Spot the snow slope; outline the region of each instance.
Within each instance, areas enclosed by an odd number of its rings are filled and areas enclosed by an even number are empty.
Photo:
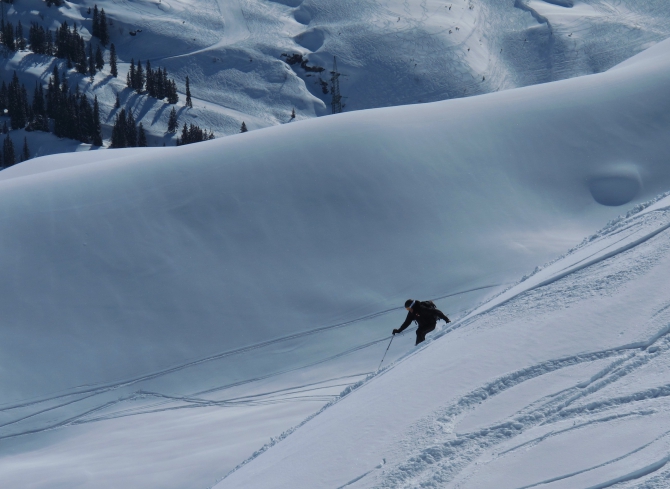
[[[116,111],[113,106],[117,92],[123,104],[149,132],[150,145],[174,144],[174,136],[165,133],[170,106],[125,89],[125,76],[131,58],[167,68],[183,93],[178,107],[180,123],[194,123],[221,136],[238,133],[242,120],[252,129],[289,122],[293,107],[299,120],[331,113],[328,87],[333,56],[337,56],[346,111],[444,100],[602,72],[670,35],[670,5],[664,0],[515,0],[408,1],[404,0],[199,0],[83,0],[48,9],[41,0],[25,0],[7,8],[7,16],[14,24],[20,19],[26,28],[32,20],[53,27],[63,21],[76,22],[87,39],[92,23],[88,9],[98,4],[113,22],[110,33],[120,59],[118,80],[110,77],[108,67],[91,82],[88,78],[75,75],[81,90],[100,99],[105,135],[108,139]],[[30,88],[38,78],[45,83],[53,67],[53,60],[23,52],[0,61],[0,70],[7,81],[15,69]],[[308,71],[296,64],[289,66],[285,55],[301,54],[311,67],[324,68],[322,72]],[[189,76],[195,104],[193,110],[184,106],[185,76]]]
[[[0,330],[0,482],[7,487],[207,487],[215,483],[267,441],[319,409],[342,390],[376,369],[392,329],[405,317],[400,306],[408,296],[436,298],[442,310],[455,317],[519,278],[523,273],[564,251],[620,212],[619,206],[642,202],[669,188],[667,87],[670,76],[670,43],[663,42],[622,66],[602,74],[481,96],[429,104],[364,111],[279,126],[187,147],[116,151],[54,156],[32,160],[2,172],[0,180],[0,309],[3,318]],[[398,403],[381,396],[389,389],[362,389],[380,402],[360,401],[368,408],[384,406],[351,420],[362,423],[375,413],[380,422],[360,431],[388,441],[414,422],[480,383],[523,367],[534,350],[518,342],[485,361],[468,376],[449,377],[461,386],[438,392],[424,408],[413,410],[411,391]],[[308,433],[331,433],[333,451],[347,448],[349,428],[337,430],[339,413],[353,402],[348,400],[326,411],[223,483],[251,480],[277,483],[290,473],[274,469],[286,446],[297,459]],[[342,485],[377,465],[386,452],[374,444],[353,464],[354,450],[339,451],[324,480]],[[463,355],[467,346],[445,338],[400,366],[425,358],[440,377],[464,362],[436,345],[453,343]],[[538,350],[538,363],[569,354],[584,338],[530,337],[531,344],[548,343],[553,349]],[[314,464],[292,473],[312,486],[327,446],[312,450]],[[389,361],[413,349],[410,333],[392,344]],[[596,329],[578,351],[588,351],[600,338]],[[511,344],[514,333],[485,344]],[[380,385],[392,375],[383,375],[369,385]],[[432,362],[431,351],[450,363]],[[466,337],[475,327],[454,330]]]
[[[283,441],[223,480],[217,487],[392,487],[495,488],[667,487],[669,477],[670,423],[668,396],[669,324],[667,278],[670,265],[670,198],[665,198],[631,216],[613,223],[572,252],[471,313],[426,346],[403,359],[315,417]]]

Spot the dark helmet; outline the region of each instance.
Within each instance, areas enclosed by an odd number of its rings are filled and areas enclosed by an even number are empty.
[[[405,303],[404,307],[406,308],[410,308],[413,304],[415,301],[412,299],[408,299]]]

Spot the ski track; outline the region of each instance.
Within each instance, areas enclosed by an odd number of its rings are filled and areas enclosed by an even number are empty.
[[[447,425],[455,422],[460,415],[497,395],[526,381],[578,363],[585,363],[621,354],[622,350],[631,352],[623,368],[616,368],[620,361],[613,362],[613,371],[605,373],[603,379],[584,391],[582,384],[576,384],[567,391],[542,398],[535,406],[531,405],[501,423],[469,433],[459,433],[455,439],[448,439],[440,443],[434,443],[435,430],[429,430],[433,442],[429,443],[411,457],[383,476],[383,481],[375,487],[419,487],[425,485],[431,487],[433,482],[451,482],[469,465],[486,453],[538,426],[552,426],[588,418],[592,418],[566,429],[553,429],[546,434],[497,453],[494,457],[501,457],[521,449],[527,449],[548,439],[570,431],[583,429],[597,423],[605,423],[626,417],[653,415],[656,411],[652,408],[643,409],[646,402],[662,400],[670,396],[670,385],[659,386],[615,398],[595,400],[581,406],[571,407],[580,400],[596,394],[604,387],[619,380],[659,356],[658,352],[650,354],[640,347],[622,348],[582,355],[544,363],[506,375],[466,395],[435,417],[433,423]],[[648,444],[625,455],[593,467],[519,488],[526,489],[571,477],[623,459],[645,448]],[[620,410],[624,411],[594,419],[594,415]],[[610,487],[605,484],[593,487]],[[667,432],[658,438],[666,436]]]
[[[476,464],[484,464],[522,450],[527,450],[550,438],[596,425],[626,418],[653,416],[669,407],[670,383],[634,390],[619,387],[620,395],[601,395],[605,387],[615,387],[643,367],[662,362],[670,353],[670,305],[666,303],[651,315],[644,327],[654,327],[657,331],[645,340],[626,344],[600,351],[587,352],[539,363],[504,375],[468,393],[422,422],[412,430],[416,439],[405,440],[404,445],[414,447],[411,454],[402,460],[387,464],[383,470],[372,470],[355,479],[355,483],[374,477],[358,487],[396,488],[433,487],[459,487],[477,471]],[[492,299],[493,304],[465,317],[442,334],[470,325],[477,321],[519,308],[527,309],[524,299],[542,306],[564,292],[566,277],[570,276],[571,288],[585,276],[594,282],[599,279],[600,272],[582,273],[588,267],[617,267],[617,260],[608,260],[616,256],[623,259],[642,245],[665,233],[645,250],[639,266],[644,270],[669,251],[666,231],[670,226],[668,209],[662,208],[643,213],[633,219],[611,224],[606,230],[588,241],[598,250],[555,271],[550,278],[527,286],[502,302]],[[608,359],[612,361],[587,380],[575,382],[573,386],[534,400],[511,416],[493,425],[470,432],[444,434],[440,426],[454,426],[463,416],[483,403],[508,390],[530,380],[576,365],[586,365]],[[670,458],[666,457],[639,469],[588,488],[597,489],[628,483],[624,487],[667,487],[670,471],[665,467]],[[621,461],[668,437],[670,432],[662,432],[656,439],[620,456],[596,465],[517,488],[530,489],[565,480]],[[528,440],[522,439],[532,428],[544,433]],[[609,270],[609,276],[624,275],[616,270]],[[647,478],[643,486],[639,485],[641,478]],[[515,439],[524,440],[511,446]]]
[[[143,391],[139,384],[207,363],[273,346],[283,342],[320,334],[336,329],[356,325],[362,322],[400,310],[403,307],[396,307],[335,324],[322,327],[223,352],[138,377],[110,383],[86,385],[47,397],[10,404],[0,407],[0,413],[16,413],[13,417],[0,423],[0,440],[38,433],[64,427],[122,417],[193,408],[254,406],[290,402],[316,402],[325,404],[337,398],[336,394],[316,395],[308,394],[318,390],[349,386],[356,381],[323,387],[318,384],[352,377],[358,378],[371,372],[331,379],[325,379],[318,382],[281,389],[218,400],[204,399],[199,396],[209,395],[237,387],[253,384],[268,379],[312,367],[341,358],[388,340],[386,336],[321,358],[313,362],[230,383],[213,386],[207,389],[182,396],[168,395],[159,392]],[[158,402],[119,409],[110,414],[92,415],[121,404],[130,404],[149,397],[155,398]],[[487,285],[432,298],[437,300],[495,287],[498,285]],[[118,395],[116,399],[108,400],[109,395],[114,396],[114,392],[133,385],[141,388],[129,395]],[[58,411],[65,408],[79,409],[79,414],[71,415],[72,409],[60,416]],[[83,402],[101,399],[92,408]],[[48,421],[40,421],[40,416],[49,415]],[[32,408],[47,405],[39,409],[25,413]],[[294,396],[297,392],[306,394],[301,396]],[[29,424],[24,429],[19,426]],[[16,431],[9,430],[18,426]]]
[[[670,303],[666,303],[652,314],[647,325],[657,330],[646,339],[599,351],[585,352],[543,362],[506,374],[479,387],[433,415],[417,432],[428,434],[412,441],[415,451],[403,461],[378,466],[347,482],[343,487],[355,486],[375,476],[376,487],[418,487],[440,485],[467,479],[467,468],[484,455],[500,457],[535,446],[552,437],[623,418],[653,416],[670,395],[670,384],[659,385],[616,396],[598,397],[603,390],[670,353]],[[670,210],[666,207],[646,211],[643,205],[636,214],[614,222],[563,257],[568,265],[558,267],[546,278],[538,276],[538,284],[527,278],[507,291],[515,294],[503,300],[505,292],[463,318],[379,372],[367,372],[216,400],[203,396],[329,362],[388,340],[384,337],[326,356],[313,362],[183,395],[171,395],[139,389],[130,394],[114,396],[114,391],[233,355],[242,354],[290,340],[349,326],[402,309],[398,307],[315,329],[224,352],[135,378],[112,383],[84,386],[49,397],[6,405],[0,409],[0,413],[16,415],[0,424],[0,440],[116,418],[183,409],[253,406],[290,402],[317,402],[325,406],[298,426],[276,438],[237,467],[246,464],[327,408],[377,375],[384,375],[440,337],[488,317],[504,315],[528,307],[524,302],[546,305],[567,288],[579,287],[581,282],[620,275],[630,280],[631,273],[606,270],[615,256],[621,258],[646,244],[656,254],[637,263],[642,272],[668,250],[665,233],[670,227]],[[587,379],[576,382],[573,386],[536,399],[502,422],[471,432],[445,435],[444,440],[436,441],[436,426],[453,424],[468,411],[504,392],[523,383],[575,365],[585,365],[609,359],[609,364]],[[603,488],[653,475],[660,481],[664,481],[667,458],[620,477],[592,487]],[[518,488],[528,489],[567,479],[622,460],[644,449],[648,444],[604,463]],[[529,431],[543,427],[545,434],[501,449]],[[439,299],[493,287],[489,285],[433,298]],[[34,422],[44,414],[50,414],[49,422]],[[343,388],[339,394],[322,391]],[[25,410],[42,406],[31,413]],[[564,428],[570,420],[574,426]],[[657,440],[669,435],[663,432]],[[547,270],[554,262],[539,270]],[[76,414],[69,408],[78,407]]]
[[[647,326],[655,326],[657,331],[647,339],[599,351],[585,352],[536,364],[504,375],[470,392],[424,421],[412,432],[420,434],[402,444],[415,447],[414,453],[400,462],[382,464],[352,479],[341,487],[413,488],[418,487],[459,487],[458,480],[485,453],[496,458],[536,445],[552,437],[598,424],[626,418],[652,416],[658,411],[658,403],[670,398],[670,384],[661,385],[614,397],[597,398],[602,390],[619,382],[640,369],[670,353],[670,302],[651,314]],[[563,256],[537,269],[530,276],[474,309],[417,348],[406,354],[387,367],[370,375],[364,380],[349,387],[321,410],[255,453],[223,478],[249,463],[334,403],[378,375],[383,375],[419,352],[444,335],[515,307],[520,300],[545,305],[564,292],[563,287],[573,287],[581,281],[597,281],[604,272],[607,279],[617,276],[626,281],[652,267],[654,262],[670,251],[670,245],[664,233],[670,228],[670,212],[668,206],[646,210],[669,194],[663,194],[655,199],[637,206],[625,215],[608,223],[603,229]],[[527,381],[576,365],[585,365],[612,358],[610,363],[586,380],[576,382],[573,386],[535,400],[502,422],[473,432],[443,435],[444,440],[435,442],[441,430],[436,427],[454,424],[463,414],[500,394]],[[585,273],[587,268],[606,268],[617,257],[625,257],[650,241],[654,242],[636,264],[639,270],[626,272],[599,270]],[[668,430],[653,441],[604,463],[518,488],[528,489],[567,479],[625,459],[670,434]],[[587,489],[599,489],[649,476],[664,468],[668,457],[640,469]],[[496,452],[496,447],[514,440],[533,428],[545,427],[545,434]],[[526,280],[563,260],[568,263],[537,284]],[[646,488],[667,487],[670,471],[656,476]],[[597,250],[577,259],[571,257],[586,248]],[[570,428],[559,428],[570,421],[574,421]],[[574,283],[563,285],[568,276]],[[610,287],[616,289],[619,284],[614,280]],[[607,293],[607,287],[597,291],[603,294]],[[521,310],[529,307],[521,303]]]

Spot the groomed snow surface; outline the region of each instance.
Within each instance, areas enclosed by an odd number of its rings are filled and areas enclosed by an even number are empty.
[[[606,73],[464,99],[357,112],[285,125],[185,147],[79,153],[32,160],[0,172],[0,390],[0,486],[33,488],[378,487],[609,487],[619,480],[626,486],[664,487],[667,455],[667,339],[670,305],[667,294],[669,202],[663,199],[619,220],[617,215],[670,189],[669,142],[670,42],[663,42]],[[374,375],[408,297],[431,298],[455,321],[415,350],[411,331],[394,339],[381,374]],[[550,263],[519,282],[519,278],[541,263]],[[606,229],[576,246],[611,219]]]

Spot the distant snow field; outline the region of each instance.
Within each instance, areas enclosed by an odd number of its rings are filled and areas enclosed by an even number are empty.
[[[17,146],[31,136],[38,157],[0,171],[0,486],[28,488],[419,488],[662,488],[670,486],[668,376],[670,205],[670,40],[666,40],[670,7],[662,1],[378,2],[214,0],[100,1],[113,23],[112,39],[123,63],[134,57],[168,69],[180,84],[189,75],[195,107],[178,104],[180,123],[192,121],[224,138],[176,148],[128,148],[101,152],[42,132],[9,131]],[[169,105],[124,89],[127,64],[120,63],[119,79],[79,77],[80,89],[99,96],[108,134],[116,95],[144,121],[153,145],[173,144],[174,135],[165,134]],[[416,348],[412,331],[390,337],[405,317],[405,299],[432,299],[451,318]],[[87,3],[47,8],[38,0],[17,1],[5,11],[11,19],[80,22],[87,38]],[[21,51],[2,60],[6,74],[17,68],[28,86],[50,74],[55,60]],[[336,55],[346,113],[327,117],[330,99],[321,88]],[[296,53],[323,73],[285,62]],[[236,135],[243,120],[252,130]]]
[[[238,133],[243,120],[250,129],[292,122],[291,113],[295,108],[297,121],[331,113],[330,72],[336,55],[345,111],[439,101],[481,94],[605,71],[670,35],[670,4],[664,0],[611,1],[535,0],[378,1],[316,0],[162,0],[65,2],[62,7],[46,8],[42,0],[25,0],[7,7],[7,18],[15,24],[21,19],[26,31],[32,21],[51,28],[64,21],[77,24],[85,39],[91,38],[92,14],[87,10],[97,4],[111,20],[110,40],[115,44],[119,59],[119,77],[109,77],[109,65],[90,82],[88,77],[74,76],[82,92],[100,99],[104,137],[108,146],[118,93],[122,104],[148,130],[150,146],[174,145],[176,136],[166,132],[170,106],[124,87],[130,60],[151,61],[153,68],[163,66],[176,78],[181,95],[178,107],[180,125],[193,123],[220,136]],[[38,78],[45,84],[54,66],[53,59],[22,51],[1,61],[7,79],[15,69],[30,91]],[[34,157],[71,150],[67,146],[30,140]],[[190,76],[195,107],[184,106],[185,77]],[[297,55],[306,63],[288,64],[289,57]]]

